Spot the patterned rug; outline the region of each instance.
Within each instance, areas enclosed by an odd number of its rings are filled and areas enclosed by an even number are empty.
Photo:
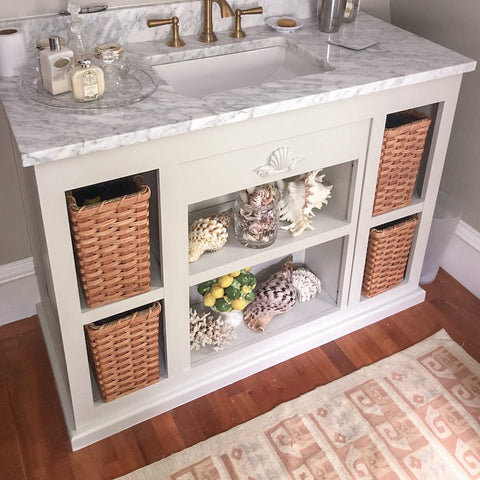
[[[255,419],[121,478],[125,480],[243,480],[373,479],[388,480],[398,479],[443,480],[480,479],[480,364],[473,359],[442,330],[416,345],[284,404]]]

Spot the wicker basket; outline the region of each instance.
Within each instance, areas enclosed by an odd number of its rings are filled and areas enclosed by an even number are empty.
[[[91,308],[112,302],[150,290],[149,200],[151,193],[149,187],[143,183],[142,177],[138,177],[122,179],[104,185],[89,187],[66,194],[69,215],[79,274],[87,305]],[[95,198],[99,193],[104,200],[95,202]],[[93,198],[93,202],[88,205],[89,199]]]
[[[159,317],[161,309],[160,303],[155,303],[149,308],[100,325],[90,324],[85,326],[91,362],[102,398],[107,402],[159,381]]]
[[[415,215],[392,225],[387,225],[384,227],[370,229],[368,248],[362,287],[362,293],[367,297],[372,297],[402,283],[416,226],[419,218]]]
[[[385,129],[376,188],[373,216],[399,208],[410,205],[415,182],[425,145],[426,138],[431,121],[429,116],[414,110],[388,115]]]

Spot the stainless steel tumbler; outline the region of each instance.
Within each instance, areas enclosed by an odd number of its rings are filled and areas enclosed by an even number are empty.
[[[346,4],[346,0],[317,0],[317,14],[319,18],[320,30],[327,33],[337,32],[343,20]]]

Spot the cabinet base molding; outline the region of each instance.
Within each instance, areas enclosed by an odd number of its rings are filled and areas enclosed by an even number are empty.
[[[320,318],[304,326],[304,335],[295,335],[295,342],[288,341],[288,335],[274,337],[274,342],[266,341],[262,348],[255,348],[256,356],[243,354],[238,357],[233,351],[231,356],[223,357],[219,364],[214,360],[203,365],[193,367],[180,378],[170,378],[164,381],[169,383],[162,395],[151,395],[150,400],[143,403],[137,403],[137,408],[103,418],[79,429],[75,429],[69,399],[67,386],[60,368],[54,368],[54,375],[68,427],[73,450],[78,450],[139,423],[267,368],[298,355],[420,303],[425,299],[425,291],[419,287],[413,289],[407,285],[398,286],[394,294],[386,292],[345,311],[336,311],[324,318]],[[61,365],[55,344],[44,325],[49,322],[45,310],[40,303],[37,307],[52,365]],[[322,323],[323,328],[318,329],[318,322]],[[146,389],[156,388],[154,384]]]

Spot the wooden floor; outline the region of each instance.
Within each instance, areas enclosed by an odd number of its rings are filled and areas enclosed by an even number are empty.
[[[58,398],[37,318],[33,317],[0,327],[0,480],[40,479],[59,480],[78,479],[83,480],[112,479],[151,463],[266,412],[279,404],[405,348],[443,328],[474,357],[480,361],[480,301],[441,270],[435,282],[426,286],[427,300],[422,304],[241,381],[145,422],[76,452],[71,452]]]

